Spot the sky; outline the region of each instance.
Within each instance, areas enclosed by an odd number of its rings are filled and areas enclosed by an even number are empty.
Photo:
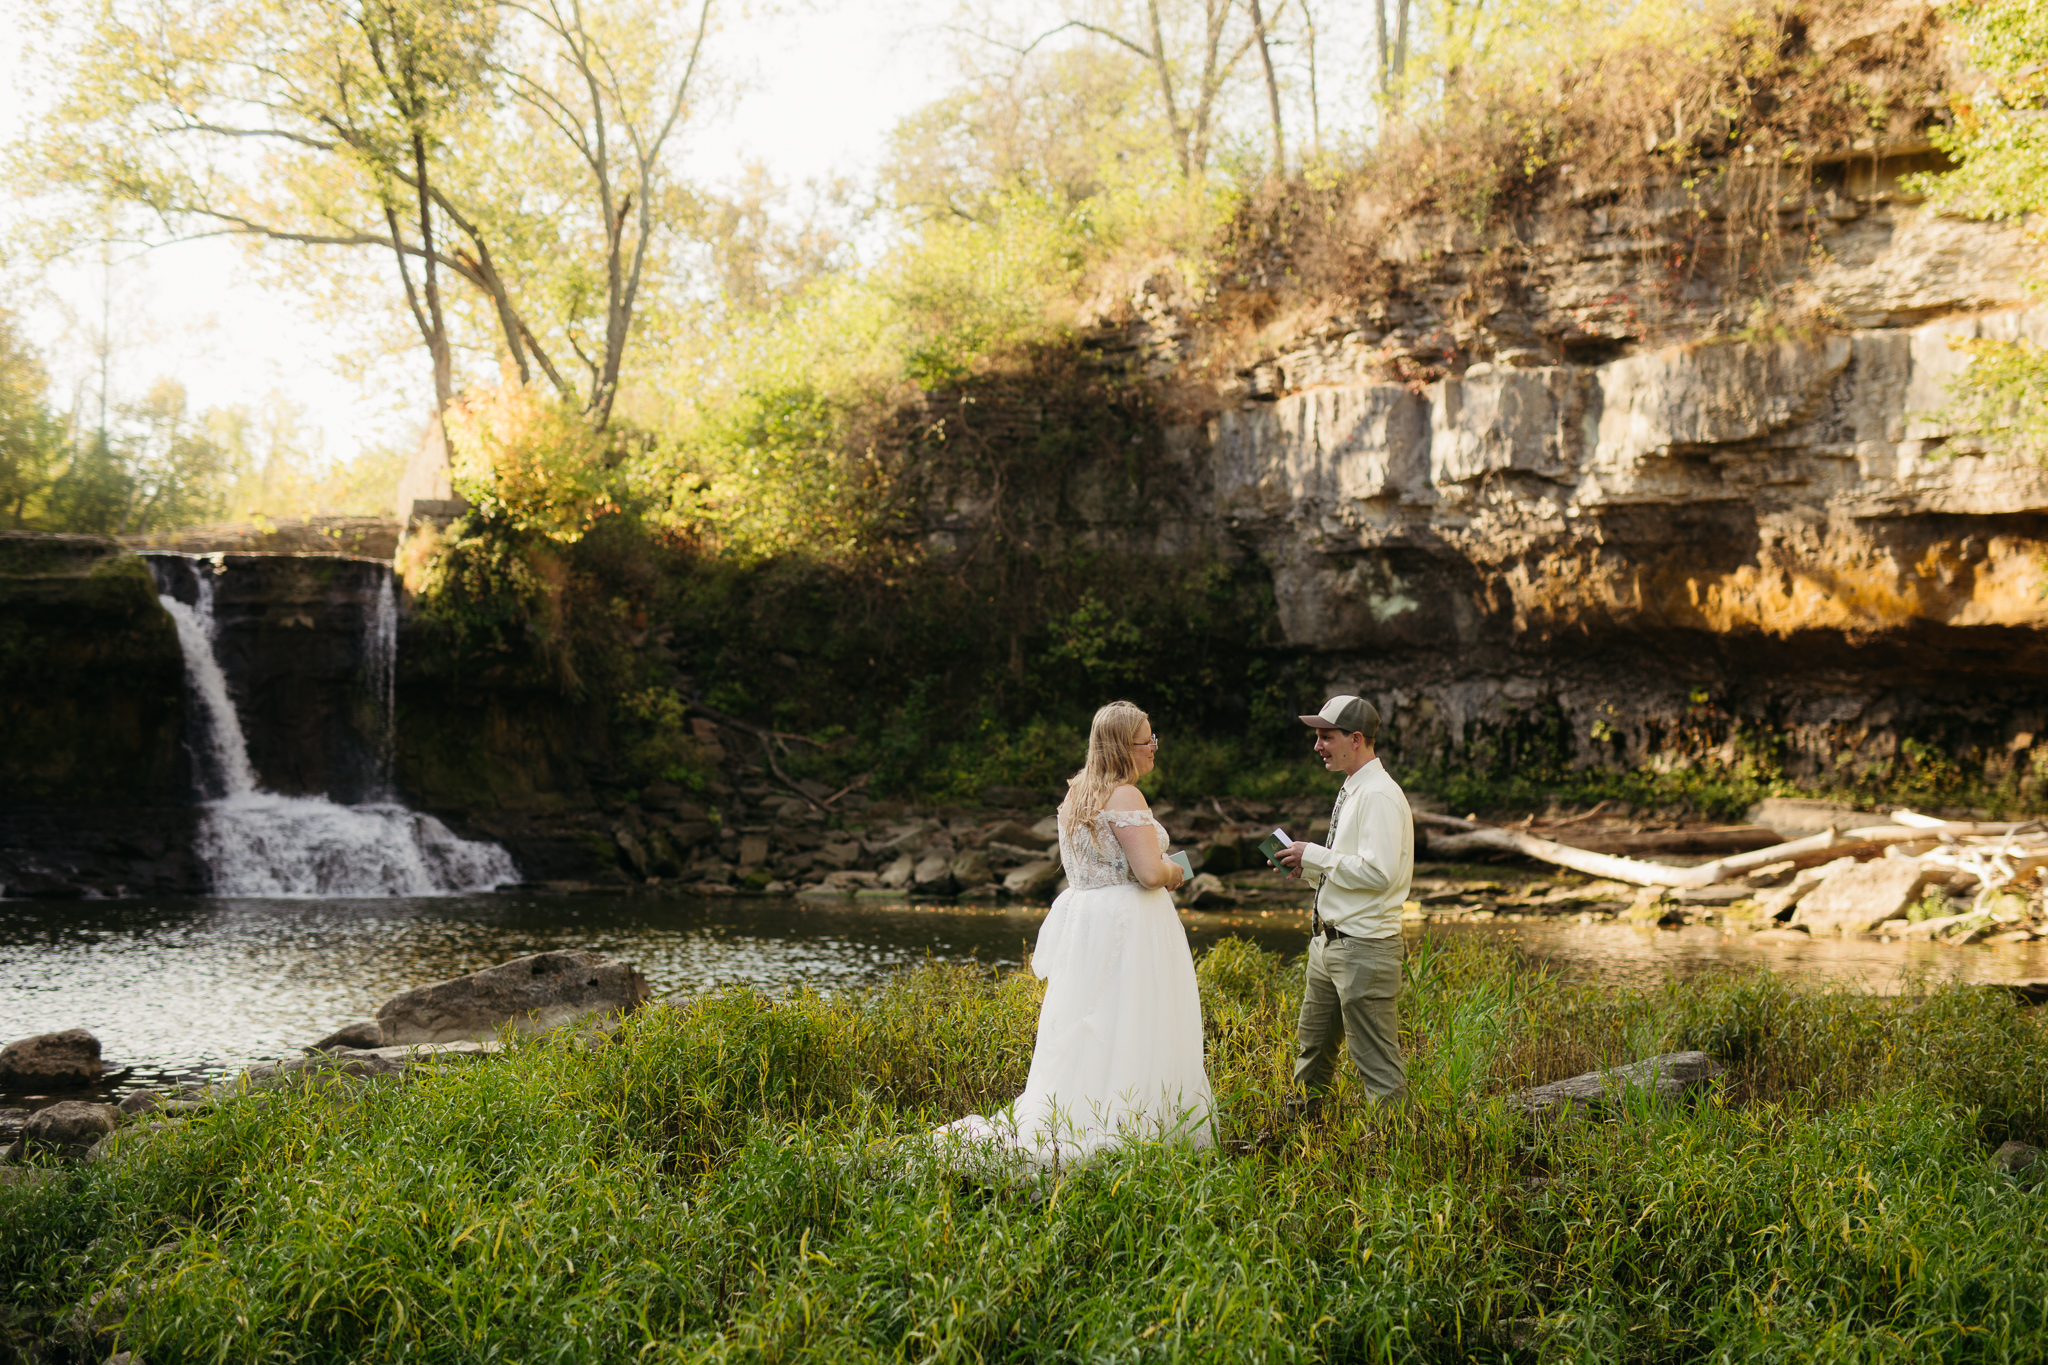
[[[239,246],[216,239],[122,253],[110,272],[96,259],[51,269],[27,306],[31,336],[50,358],[58,404],[68,407],[73,393],[97,391],[95,337],[104,316],[115,342],[108,365],[114,397],[138,397],[160,376],[182,381],[192,408],[256,403],[275,388],[302,404],[329,457],[346,460],[365,448],[394,440],[408,443],[425,418],[432,391],[422,362],[366,385],[341,373],[335,358],[346,345],[299,297],[249,280]],[[697,133],[686,164],[691,175],[716,183],[734,179],[749,162],[759,160],[777,181],[794,184],[836,173],[864,177],[879,161],[885,135],[901,118],[945,92],[955,67],[944,56],[939,22],[953,11],[946,0],[825,0],[776,18],[733,20],[717,37],[727,66],[742,80],[742,94]],[[15,54],[0,55],[0,143],[17,137],[36,100],[33,70]],[[10,4],[0,4],[0,19],[18,20]]]

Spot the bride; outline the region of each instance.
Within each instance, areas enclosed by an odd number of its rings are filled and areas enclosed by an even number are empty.
[[[1164,857],[1169,839],[1134,783],[1153,769],[1159,742],[1145,713],[1127,701],[1102,706],[1092,721],[1085,767],[1073,777],[1058,814],[1059,844],[1069,888],[1057,898],[1041,928],[1031,964],[1047,983],[1029,1075],[1023,1093],[994,1117],[970,1116],[938,1130],[937,1135],[1013,1147],[1037,1165],[1084,1158],[1131,1140],[1169,1139],[1203,1147],[1210,1143],[1211,1090],[1204,1068],[1200,1005],[1190,949],[1169,892],[1185,879],[1181,868]]]

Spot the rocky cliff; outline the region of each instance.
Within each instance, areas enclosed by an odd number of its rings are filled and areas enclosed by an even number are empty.
[[[1919,743],[1994,780],[2029,762],[2036,735],[2048,740],[2048,471],[1949,427],[1940,416],[1963,337],[2048,339],[2048,309],[2030,308],[2025,279],[2047,256],[2020,225],[1936,218],[1898,189],[1901,172],[1928,164],[1919,153],[1823,167],[1780,211],[1803,244],[1761,291],[1775,308],[1738,327],[1745,290],[1706,274],[1674,283],[1659,263],[1682,257],[1703,205],[1675,183],[1626,204],[1570,195],[1483,238],[1455,219],[1414,220],[1383,238],[1378,254],[1400,283],[1361,300],[1328,299],[1273,327],[1205,413],[1164,433],[1176,511],[1138,533],[1100,491],[1077,485],[1066,499],[1075,535],[1250,557],[1271,574],[1281,640],[1315,659],[1329,686],[1381,698],[1404,756],[1472,757],[1542,715],[1569,728],[1576,761],[1638,763],[1679,755],[1734,757],[1744,726],[1772,726],[1793,773],[1846,778]],[[1200,368],[1207,343],[1172,270],[1159,271],[1131,302],[1129,323],[1102,333],[1103,348],[1157,375]],[[959,491],[944,489],[930,510],[943,535],[964,533]]]

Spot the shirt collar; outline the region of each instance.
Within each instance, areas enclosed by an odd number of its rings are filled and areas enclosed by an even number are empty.
[[[1365,784],[1382,767],[1381,760],[1377,756],[1348,777],[1341,790],[1350,791]]]

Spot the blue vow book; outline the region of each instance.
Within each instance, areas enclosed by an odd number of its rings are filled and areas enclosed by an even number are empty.
[[[1167,860],[1180,867],[1190,880],[1196,875],[1195,870],[1187,853],[1183,851],[1178,851],[1170,854]]]

